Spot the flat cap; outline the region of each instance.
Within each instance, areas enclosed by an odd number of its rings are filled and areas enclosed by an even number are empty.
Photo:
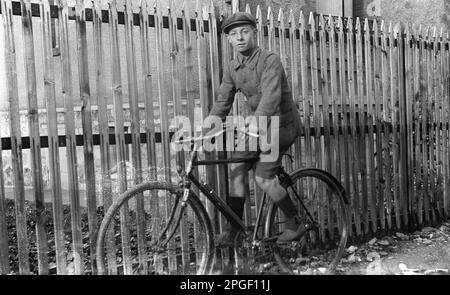
[[[231,29],[236,26],[241,25],[251,25],[255,27],[256,27],[256,21],[255,17],[248,13],[244,12],[237,12],[232,15],[223,21],[222,26],[222,31],[226,34],[228,34]]]

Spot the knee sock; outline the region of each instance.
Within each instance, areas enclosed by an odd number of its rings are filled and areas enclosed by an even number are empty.
[[[245,202],[245,197],[229,197],[228,203],[230,207],[237,216],[242,219],[243,215],[244,208]],[[227,229],[230,230],[233,228],[232,224],[229,220],[227,223]]]
[[[292,201],[289,196],[286,196],[286,197],[276,202],[276,204],[283,213],[286,218],[287,222],[286,223],[286,227],[287,229],[296,230],[298,226],[299,223],[297,219],[297,212],[295,207]]]
[[[239,218],[242,218],[245,201],[245,197],[229,197],[228,203],[233,211]]]

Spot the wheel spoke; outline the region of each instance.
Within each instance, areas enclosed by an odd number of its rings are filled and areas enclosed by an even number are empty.
[[[179,204],[178,200],[177,189],[175,185],[156,183],[145,183],[134,187],[118,197],[106,213],[99,230],[99,235],[97,249],[97,263],[101,264],[99,268],[104,273],[105,267],[104,250],[107,231],[114,233],[114,245],[119,275],[124,261],[131,261],[132,268],[139,273],[144,269],[148,269],[149,273],[162,274],[207,274],[212,268],[214,254],[212,228],[204,207],[195,195],[190,196],[187,202],[187,207],[174,206],[169,215],[164,218],[162,212],[166,212],[161,202],[153,199],[165,196],[172,199],[172,204]],[[136,196],[143,196],[145,201],[143,217],[146,225],[145,232],[145,255],[143,256],[142,249],[137,247]],[[129,235],[130,253],[128,257],[121,250],[122,237],[120,231],[121,221],[119,214],[123,204],[129,204],[127,223]],[[138,261],[138,257],[147,257],[146,268],[142,264],[142,259]]]
[[[347,206],[345,200],[344,191],[339,186],[338,182],[327,173],[316,169],[302,169],[290,174],[292,184],[287,190],[290,197],[297,202],[298,213],[301,220],[310,227],[298,242],[277,244],[273,242],[273,251],[275,259],[279,265],[282,272],[291,273],[300,273],[307,269],[325,267],[328,272],[333,272],[341,258],[345,249],[348,232]],[[270,241],[283,230],[284,218],[279,209],[273,204],[268,213],[269,220],[266,226],[266,241]]]

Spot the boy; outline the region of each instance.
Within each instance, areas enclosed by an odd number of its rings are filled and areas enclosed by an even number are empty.
[[[266,116],[270,131],[270,117],[278,117],[279,126],[278,159],[274,161],[261,161],[262,155],[268,152],[256,152],[260,157],[258,161],[231,164],[231,176],[229,205],[238,216],[242,218],[245,199],[245,175],[252,167],[255,172],[255,180],[257,184],[277,205],[282,211],[287,219],[284,232],[278,238],[278,242],[286,242],[298,239],[306,230],[304,225],[300,223],[295,207],[284,188],[280,184],[276,175],[281,165],[282,154],[292,145],[299,134],[300,120],[280,58],[275,53],[257,47],[256,20],[252,15],[242,12],[237,12],[223,22],[222,27],[223,32],[228,35],[229,41],[237,52],[237,58],[230,62],[224,70],[223,80],[218,92],[218,96],[209,116],[217,116],[224,120],[232,107],[236,92],[240,91],[246,96],[249,110],[256,118]],[[232,245],[238,230],[228,223],[227,229],[218,239],[221,245]],[[254,152],[233,152],[233,158],[254,158]],[[256,126],[250,126],[248,130],[258,130]]]

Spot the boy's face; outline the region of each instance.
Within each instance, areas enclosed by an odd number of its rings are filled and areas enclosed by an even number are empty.
[[[256,29],[251,25],[243,25],[241,26],[237,26],[230,30],[228,36],[229,41],[236,50],[238,52],[244,54],[252,50],[257,45],[256,40]]]

